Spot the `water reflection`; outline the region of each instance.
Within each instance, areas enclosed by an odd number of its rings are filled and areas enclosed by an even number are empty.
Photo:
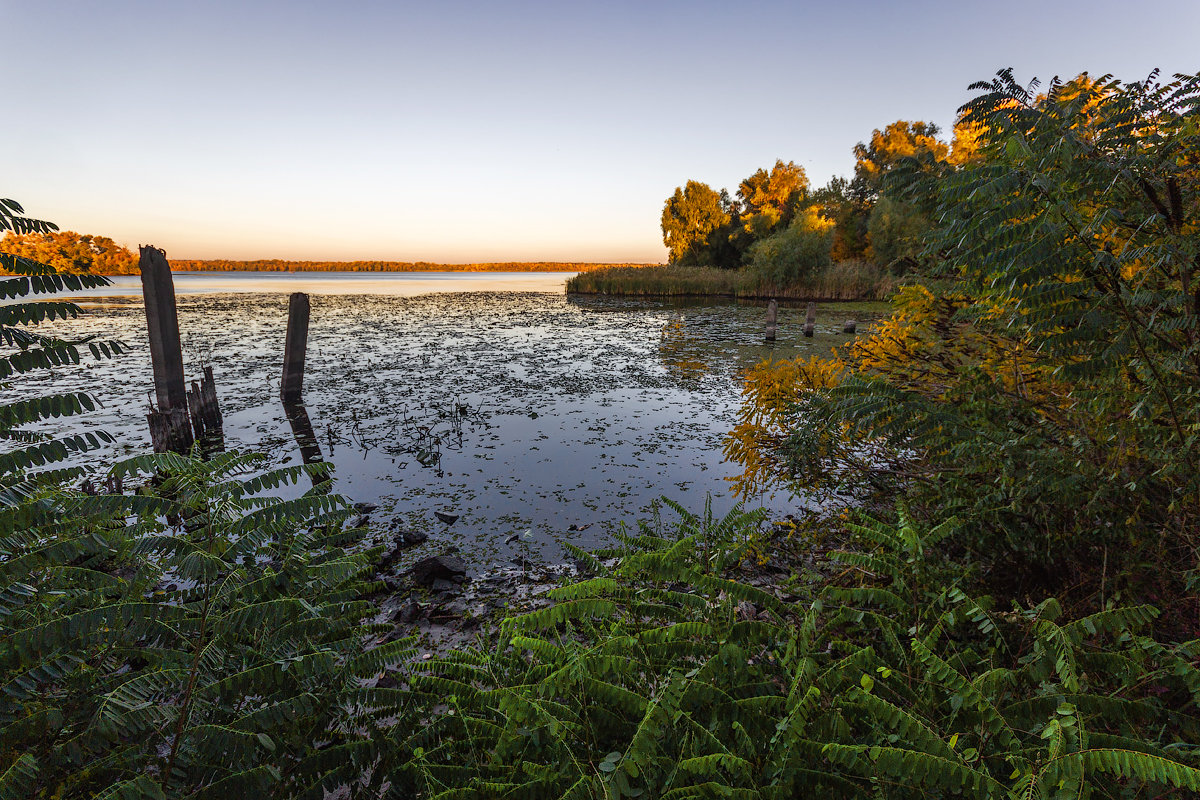
[[[283,408],[301,456],[302,463],[308,465],[324,463],[319,444],[305,405],[301,403],[284,403]],[[329,472],[325,469],[319,469],[310,473],[314,488],[329,481]]]
[[[703,358],[709,345],[696,336],[689,335],[684,315],[675,314],[663,327],[659,343],[659,356],[670,374],[685,388],[695,387],[700,379],[710,370],[710,366]]]

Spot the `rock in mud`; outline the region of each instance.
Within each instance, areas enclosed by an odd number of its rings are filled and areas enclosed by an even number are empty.
[[[446,554],[425,558],[414,564],[410,571],[416,584],[431,588],[436,580],[441,580],[456,583],[464,583],[467,579],[467,568],[465,562],[457,556]]]
[[[395,544],[398,548],[409,548],[423,543],[428,540],[428,535],[419,531],[407,529],[398,529],[395,533],[393,540]]]
[[[386,570],[399,561],[404,551],[427,541],[428,536],[418,531],[401,529],[393,536],[393,547],[381,557],[379,564],[379,571]]]
[[[407,625],[416,621],[420,618],[422,611],[421,605],[415,600],[409,599],[400,609],[396,618],[398,623]]]

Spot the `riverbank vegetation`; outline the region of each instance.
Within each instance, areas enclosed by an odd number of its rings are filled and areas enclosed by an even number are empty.
[[[778,285],[753,272],[742,270],[726,270],[713,267],[670,265],[639,267],[610,267],[580,274],[568,279],[567,293],[639,296],[699,296],[745,298],[770,298],[827,301],[880,300],[889,297],[898,282],[885,271],[870,262],[849,260],[825,265],[803,284]]]
[[[690,179],[666,200],[660,222],[670,268],[644,272],[608,270],[569,282],[568,292],[645,296],[703,294],[722,296],[791,298],[809,300],[883,299],[901,283],[928,279],[933,262],[924,255],[924,235],[930,230],[936,201],[932,192],[905,194],[888,184],[889,173],[904,160],[914,164],[934,182],[948,177],[979,159],[979,132],[964,115],[956,124],[950,144],[941,140],[936,124],[899,120],[873,132],[868,142],[855,145],[856,164],[853,179],[836,177],[824,187],[813,189],[802,167],[779,159],[771,169],[760,169],[740,183],[734,193]]]
[[[669,502],[604,552],[575,552],[585,575],[551,592],[552,605],[504,617],[472,646],[417,658],[404,623],[368,621],[372,594],[384,591],[340,501],[320,482],[296,501],[273,500],[262,491],[304,475],[304,468],[264,473],[253,457],[142,457],[112,467],[109,486],[158,472],[138,490],[84,496],[54,461],[87,441],[53,443],[21,432],[25,422],[88,409],[84,395],[2,407],[0,430],[12,444],[0,472],[0,797],[268,797],[587,798],[1065,798],[1194,797],[1200,790],[1200,453],[1200,75],[1128,84],[1085,77],[1035,93],[1005,73],[978,85],[962,116],[977,156],[949,170],[927,153],[896,160],[879,190],[894,203],[929,208],[914,256],[940,281],[899,291],[892,317],[849,347],[826,356],[764,363],[747,376],[744,411],[725,448],[745,469],[736,489],[750,502],[760,488],[789,486],[822,503],[823,513],[768,523],[759,512]],[[11,348],[0,380],[78,360],[81,344],[36,337],[30,327],[73,306],[24,302],[66,280],[22,259],[5,265],[26,275],[0,281],[10,299],[0,331]]]

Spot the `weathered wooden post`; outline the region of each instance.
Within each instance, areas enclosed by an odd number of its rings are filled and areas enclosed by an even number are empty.
[[[809,338],[814,337],[814,330],[816,315],[816,303],[811,301],[807,303],[806,316],[806,322],[804,328],[804,337]]]
[[[281,385],[281,398],[284,403],[297,403],[301,400],[310,306],[308,295],[304,293],[293,293],[290,297],[288,322],[285,343],[284,361]]]
[[[856,330],[856,320],[846,320],[843,326],[843,334],[855,334]]]
[[[192,381],[191,388],[187,393],[189,409],[196,441],[200,443],[202,450],[207,455],[224,451],[223,418],[221,414],[216,393],[212,366],[204,366],[201,382]]]
[[[772,342],[776,341],[777,331],[777,311],[778,307],[776,299],[771,299],[768,305],[766,321],[765,338],[766,342]]]
[[[163,251],[151,246],[141,246],[139,264],[148,328],[157,406],[151,405],[148,417],[154,451],[188,453],[194,441],[189,425],[187,392],[184,381],[183,363],[176,303],[170,266]]]

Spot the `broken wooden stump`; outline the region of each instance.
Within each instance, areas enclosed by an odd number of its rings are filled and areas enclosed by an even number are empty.
[[[190,427],[186,408],[177,408],[165,410],[157,409],[152,405],[147,415],[153,450],[158,453],[173,452],[188,454],[194,441]]]
[[[285,404],[300,402],[302,393],[304,367],[309,319],[310,305],[308,295],[304,293],[293,293],[290,297],[281,388],[281,398]]]
[[[195,439],[200,445],[205,457],[224,451],[223,422],[216,393],[212,366],[206,366],[203,370],[203,377],[201,381],[192,381],[191,388],[187,394],[188,403]]]
[[[806,312],[806,320],[803,333],[806,338],[811,338],[814,336],[816,313],[816,302],[808,302]]]
[[[147,321],[157,406],[152,403],[147,417],[155,452],[169,452],[188,453],[194,443],[188,416],[188,403],[185,382],[176,303],[170,266],[163,251],[151,246],[140,246],[139,266]]]
[[[777,331],[777,321],[778,305],[776,299],[771,299],[768,305],[766,321],[765,338],[766,342],[772,342],[776,341]]]

